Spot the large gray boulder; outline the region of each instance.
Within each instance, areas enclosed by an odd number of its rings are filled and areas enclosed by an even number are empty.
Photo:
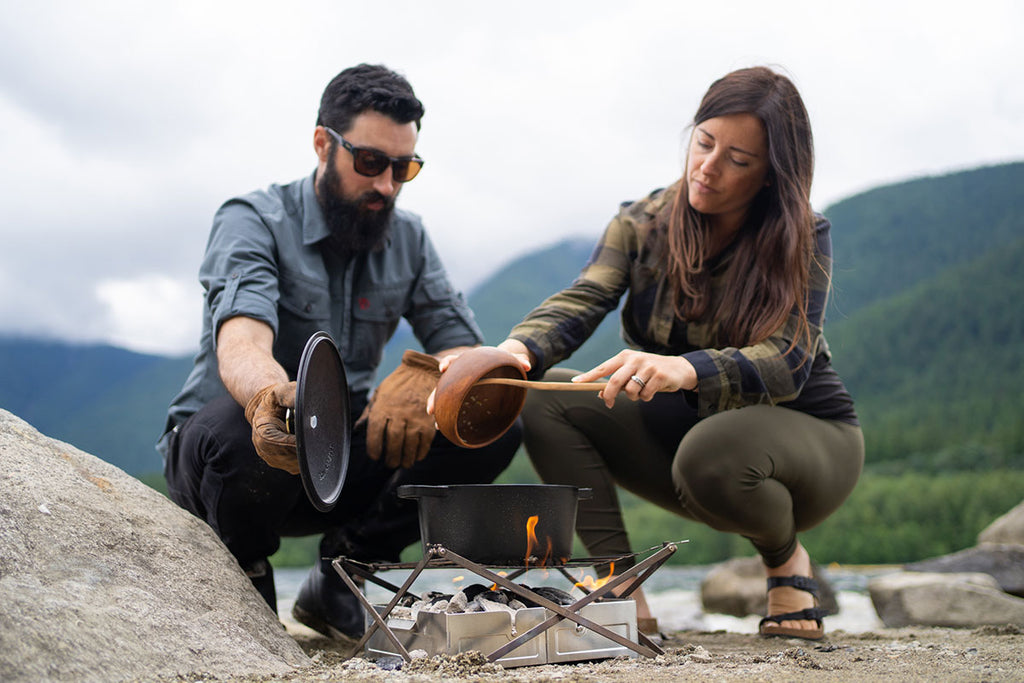
[[[1012,544],[1024,546],[1024,501],[994,521],[980,533],[978,539],[979,543]]]
[[[919,572],[958,573],[983,572],[993,577],[1003,591],[1024,598],[1024,545],[1015,545],[986,543],[956,553],[920,561],[903,566],[905,570]]]
[[[712,568],[701,583],[701,601],[704,612],[725,614],[741,618],[750,615],[765,616],[767,607],[766,590],[766,579],[764,566],[759,557],[733,558]],[[837,614],[839,610],[835,592],[820,567],[812,562],[812,573],[819,585],[819,604],[831,614]]]
[[[984,573],[960,573],[897,572],[873,578],[868,585],[869,594],[878,615],[887,627],[909,626],[968,627],[1013,624],[1024,627],[1024,600],[1003,592],[994,578]]]
[[[142,483],[100,459],[43,435],[10,413],[0,410],[0,681],[116,681],[180,675],[200,671],[219,677],[286,674],[310,663],[209,527]]]

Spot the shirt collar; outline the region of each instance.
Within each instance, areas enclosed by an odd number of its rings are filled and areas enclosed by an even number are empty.
[[[309,246],[318,242],[329,236],[330,232],[324,220],[321,208],[315,192],[316,170],[301,182],[301,189],[303,213],[303,245]]]

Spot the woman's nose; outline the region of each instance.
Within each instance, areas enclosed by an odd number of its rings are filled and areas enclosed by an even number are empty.
[[[717,172],[718,163],[719,163],[717,155],[713,153],[706,156],[702,161],[700,167],[702,172],[706,175],[715,175]]]

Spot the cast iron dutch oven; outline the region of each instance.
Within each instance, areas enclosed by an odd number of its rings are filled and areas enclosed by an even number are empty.
[[[578,500],[591,498],[592,489],[563,485],[491,484],[441,486],[405,485],[398,487],[398,496],[418,500],[420,529],[425,551],[427,546],[439,544],[477,563],[499,566],[550,565],[564,564],[571,556]],[[538,517],[534,531],[536,542],[532,547],[528,538],[528,522],[532,516]]]

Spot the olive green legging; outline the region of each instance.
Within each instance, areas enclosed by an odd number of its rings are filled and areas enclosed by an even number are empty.
[[[769,567],[778,567],[791,557],[797,545],[796,534],[819,524],[838,508],[853,489],[863,467],[864,445],[860,427],[843,422],[826,420],[783,407],[759,405],[730,410],[698,420],[681,393],[656,395],[651,402],[634,402],[621,395],[610,410],[595,393],[530,391],[523,411],[524,445],[543,482],[592,488],[593,498],[580,501],[576,529],[590,556],[622,556],[632,552],[621,515],[615,484],[673,513],[703,523],[719,531],[737,533],[749,539]],[[577,372],[555,368],[544,379],[566,381]]]

